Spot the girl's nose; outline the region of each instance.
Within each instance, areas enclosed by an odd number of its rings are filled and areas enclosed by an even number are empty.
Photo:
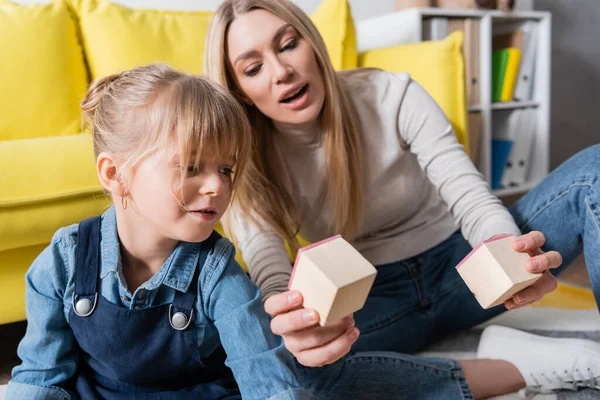
[[[225,186],[224,177],[220,173],[216,172],[214,173],[206,174],[204,178],[200,187],[200,192],[204,195],[213,196],[217,196],[222,194],[226,185]]]

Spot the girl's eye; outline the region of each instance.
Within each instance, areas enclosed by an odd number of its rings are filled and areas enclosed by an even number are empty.
[[[197,174],[198,174],[199,171],[197,167],[193,165],[189,165],[191,166],[188,166],[186,171],[188,176],[193,176]]]
[[[258,65],[250,69],[245,71],[244,74],[247,76],[255,76],[260,71],[261,65]]]
[[[232,176],[234,172],[232,168],[226,167],[224,167],[219,170],[219,172],[223,175],[229,177],[231,177]]]
[[[292,50],[297,47],[297,41],[296,39],[292,39],[286,43],[280,50],[281,52],[288,51]]]

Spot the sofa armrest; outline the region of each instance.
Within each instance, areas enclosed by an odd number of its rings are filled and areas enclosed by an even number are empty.
[[[0,141],[0,174],[3,186],[0,196],[0,251],[48,243],[52,235],[59,227],[71,224],[102,211],[108,203],[96,174],[91,135],[85,134],[7,141]]]

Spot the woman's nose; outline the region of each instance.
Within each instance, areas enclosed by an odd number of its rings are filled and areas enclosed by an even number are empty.
[[[272,63],[273,77],[274,83],[285,82],[293,73],[293,68],[288,64],[283,62],[278,58],[274,56]]]

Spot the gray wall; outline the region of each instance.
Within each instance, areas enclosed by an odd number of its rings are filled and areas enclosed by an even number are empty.
[[[551,85],[551,169],[555,167],[581,149],[600,142],[600,0],[534,0],[534,10],[552,11],[552,62]]]

